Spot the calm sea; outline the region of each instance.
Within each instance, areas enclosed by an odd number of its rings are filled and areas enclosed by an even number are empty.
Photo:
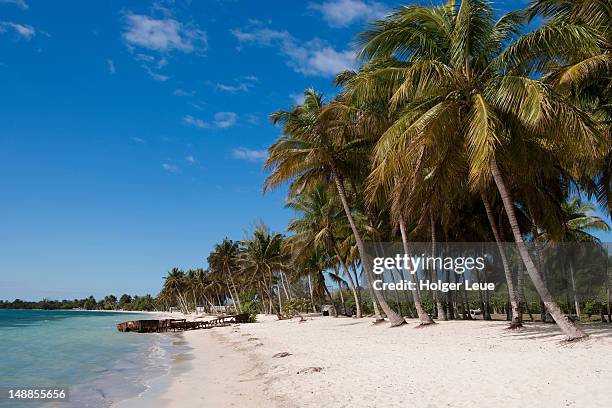
[[[0,387],[69,387],[69,402],[60,404],[24,403],[12,401],[0,401],[0,408],[49,406],[68,407],[108,407],[111,403],[138,395],[146,390],[149,381],[168,372],[171,360],[176,354],[185,350],[176,346],[176,336],[165,334],[118,333],[115,325],[121,321],[152,318],[150,315],[76,311],[0,310]]]

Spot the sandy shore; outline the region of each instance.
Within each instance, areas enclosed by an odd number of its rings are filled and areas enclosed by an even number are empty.
[[[193,348],[188,361],[179,364],[183,371],[173,373],[163,392],[154,398],[156,407],[389,407],[472,407],[485,405],[495,407],[612,407],[610,383],[612,376],[612,326],[587,326],[591,340],[568,345],[554,325],[529,324],[521,332],[505,330],[506,322],[459,321],[443,322],[431,327],[415,329],[416,320],[406,326],[392,329],[385,325],[373,326],[370,319],[310,317],[303,323],[297,320],[279,321],[272,317],[261,317],[260,322],[184,333],[183,338]],[[285,357],[273,357],[281,352],[290,353]]]

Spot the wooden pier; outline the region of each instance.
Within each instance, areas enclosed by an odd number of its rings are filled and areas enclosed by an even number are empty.
[[[226,326],[233,323],[248,323],[249,319],[249,314],[239,314],[224,316],[211,320],[205,321],[188,321],[184,319],[142,320],[129,321],[117,324],[117,329],[121,332],[156,333],[172,331],[180,331],[202,329],[206,329],[216,327]]]

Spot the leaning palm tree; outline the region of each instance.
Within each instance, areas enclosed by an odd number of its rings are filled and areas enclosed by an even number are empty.
[[[283,125],[283,134],[269,149],[265,167],[271,171],[264,184],[264,192],[291,180],[290,193],[294,194],[317,181],[329,182],[336,186],[339,197],[357,244],[369,285],[374,281],[370,263],[346,193],[345,180],[351,171],[354,144],[360,142],[347,138],[346,132],[338,131],[325,120],[320,119],[324,106],[322,95],[311,89],[305,91],[305,100],[303,104],[295,107],[289,111],[277,111],[271,115],[272,123]],[[375,290],[375,296],[393,327],[405,323],[404,319],[393,311],[379,292]]]
[[[335,197],[330,195],[328,189],[320,183],[313,186],[288,202],[287,206],[302,214],[291,220],[288,225],[287,230],[294,232],[294,235],[288,238],[288,244],[293,245],[297,250],[296,257],[303,257],[302,252],[309,254],[313,248],[333,253],[345,274],[356,304],[356,314],[357,318],[362,318],[361,299],[358,290],[358,282],[355,282],[347,264],[347,258],[343,257],[338,246],[338,234],[347,235],[349,229],[346,223],[346,218],[340,204]]]
[[[553,299],[525,245],[515,211],[507,164],[527,146],[536,146],[561,164],[585,161],[599,154],[599,134],[594,124],[585,113],[569,104],[542,81],[529,75],[538,69],[537,53],[577,47],[597,48],[597,41],[585,30],[577,30],[534,38],[530,36],[517,37],[523,26],[520,13],[510,13],[496,20],[489,1],[481,0],[450,1],[439,7],[408,6],[397,10],[385,19],[374,23],[371,29],[360,35],[361,55],[367,61],[394,56],[399,67],[382,68],[371,73],[383,87],[383,93],[392,94],[389,103],[391,110],[397,113],[397,120],[378,141],[374,154],[374,172],[382,183],[389,183],[402,171],[408,180],[414,179],[416,166],[403,166],[407,158],[415,162],[425,147],[432,150],[426,155],[436,157],[453,145],[462,150],[468,165],[468,181],[472,191],[488,191],[493,185],[499,194],[516,244],[527,271],[546,307],[569,339],[585,338],[585,333],[566,317]],[[401,171],[378,171],[383,167],[401,167]],[[531,176],[529,169],[525,169],[525,179]]]
[[[186,295],[188,288],[188,283],[184,271],[177,268],[172,268],[164,279],[164,286],[162,290],[163,292],[167,293],[167,298],[173,303],[177,304],[183,313],[189,313],[189,308]]]

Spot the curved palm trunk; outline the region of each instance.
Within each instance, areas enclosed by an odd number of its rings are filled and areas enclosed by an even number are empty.
[[[481,198],[484,205],[488,220],[494,236],[500,255],[507,285],[512,311],[513,318],[512,323],[512,327],[520,327],[522,324],[522,316],[520,312],[518,297],[514,287],[511,271],[509,265],[504,248],[503,249],[502,241],[495,222],[492,209],[489,202],[482,192],[481,194]]]
[[[323,282],[323,287],[325,292],[331,301],[332,305],[334,302],[334,300],[326,284],[325,285],[325,281],[324,277],[321,277],[321,278]],[[322,271],[317,272],[321,275],[322,275]]]
[[[227,265],[227,273],[230,279],[230,281],[236,295],[235,301],[236,299],[237,301],[238,309],[241,310],[242,310],[240,302],[234,281],[230,269],[229,265]],[[234,301],[233,294],[232,296],[232,297]],[[230,293],[231,295],[231,291],[230,289]],[[234,307],[236,307],[235,304]]]
[[[427,313],[423,307],[421,299],[420,292],[415,274],[409,273],[411,280],[415,286],[415,290],[412,292],[416,311],[417,311],[417,315],[422,325],[434,324],[434,322],[431,318]],[[405,254],[409,254],[409,250],[406,229],[405,223],[403,219],[404,218],[400,218],[399,223],[403,246]]]
[[[511,227],[517,247],[531,279],[546,308],[562,331],[568,336],[568,340],[573,340],[587,337],[588,335],[579,328],[564,315],[559,306],[553,299],[531,257],[523,240],[514,209],[512,199],[503,179],[502,175],[494,157],[490,164],[490,170],[503,202],[507,217]]]
[[[348,283],[354,297],[356,305],[356,318],[362,318],[361,301],[360,295],[356,288],[354,281],[349,269],[341,256],[337,247],[334,242],[333,247],[335,254],[343,269],[348,278]]]
[[[369,261],[364,245],[352,215],[350,209],[343,184],[335,168],[332,168],[332,174],[346,215],[348,219],[357,244],[362,263],[369,285],[372,286],[374,281]],[[388,317],[392,327],[401,325],[406,323],[403,318],[392,310],[380,293],[373,288],[374,293],[377,300],[384,312]]]
[[[570,273],[574,303],[576,313],[578,321],[579,320],[581,320],[581,314],[580,305],[578,301],[576,286],[575,279],[574,270],[572,262],[570,260],[569,265]]]
[[[287,289],[288,281],[286,286],[285,282],[286,278],[286,277],[282,271],[279,272],[281,284],[287,300],[291,300],[290,294],[289,293]]]

